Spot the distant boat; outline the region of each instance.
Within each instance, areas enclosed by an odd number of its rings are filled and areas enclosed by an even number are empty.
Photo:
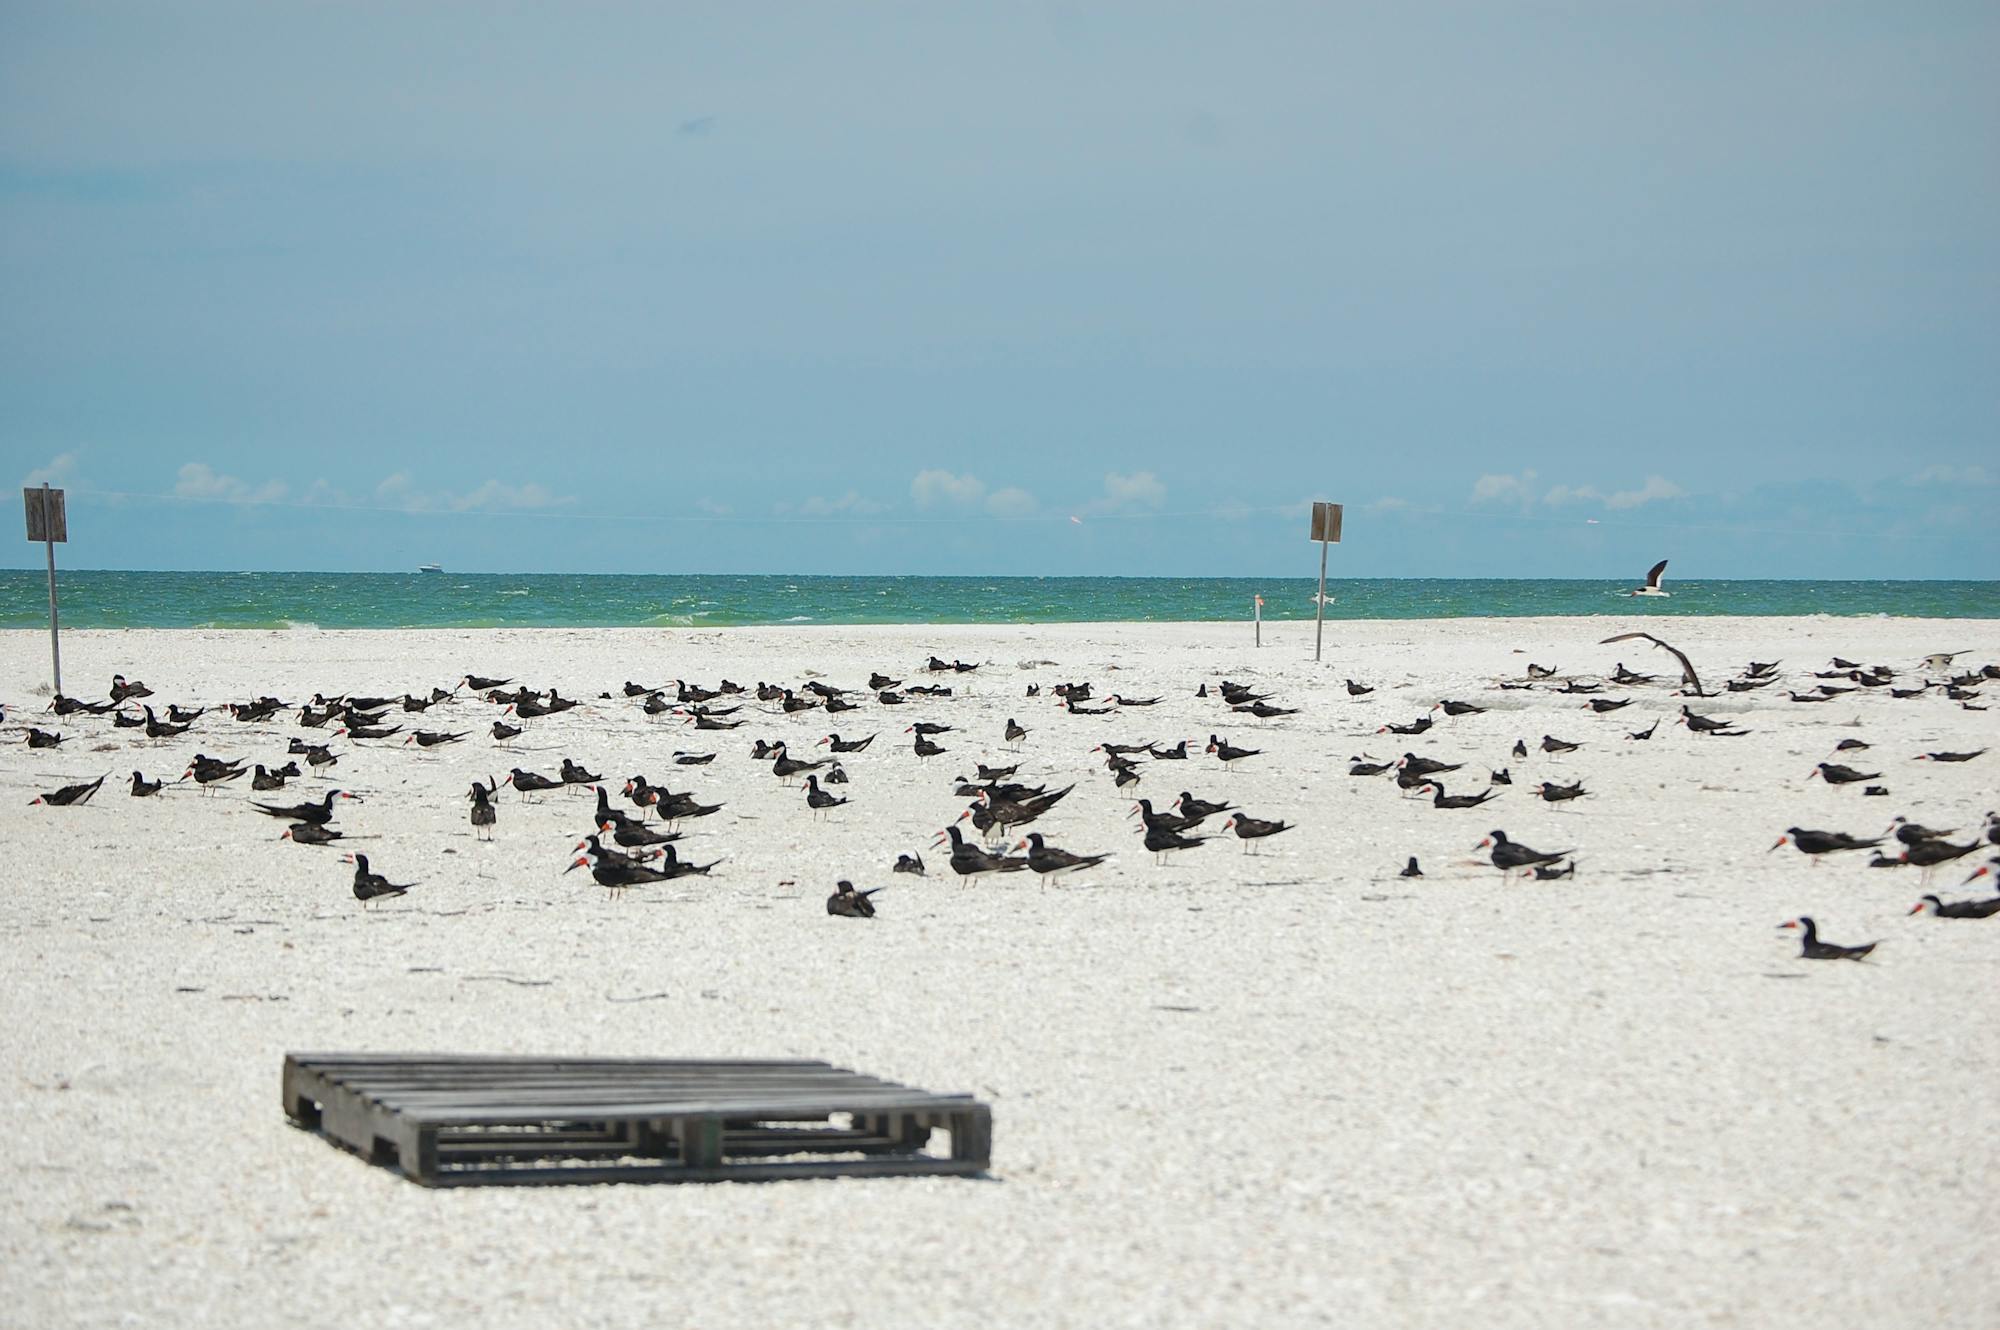
[[[419,573],[432,574],[437,574],[443,571],[441,565],[434,563],[420,565],[418,569]]]

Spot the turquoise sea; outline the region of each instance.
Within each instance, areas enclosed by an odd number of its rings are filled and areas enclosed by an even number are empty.
[[[877,577],[686,575],[365,574],[74,571],[59,574],[63,625],[76,628],[331,628],[609,626],[719,626],[796,623],[917,623],[1243,620],[1260,594],[1269,620],[1312,618],[1315,584],[1309,579]],[[1681,581],[1668,599],[1628,599],[1623,583],[1590,580],[1350,579],[1329,582],[1329,618],[1444,618],[1492,616],[1875,615],[2000,618],[2000,581]],[[46,624],[46,577],[38,570],[0,570],[0,627],[29,628]]]

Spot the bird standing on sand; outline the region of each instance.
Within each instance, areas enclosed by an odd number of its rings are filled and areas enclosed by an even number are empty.
[[[1846,946],[1823,942],[1818,939],[1815,921],[1809,916],[1800,916],[1777,927],[1782,930],[1800,930],[1803,934],[1800,955],[1801,959],[1862,961],[1880,944],[1873,942],[1856,946]]]
[[[1215,754],[1226,769],[1233,763],[1249,757],[1260,755],[1262,750],[1251,750],[1235,746],[1214,734],[1210,734],[1206,751]]]
[[[1504,831],[1496,829],[1488,834],[1475,849],[1490,849],[1493,866],[1503,869],[1503,875],[1544,864],[1552,865],[1571,854],[1569,850],[1552,853],[1543,853],[1509,839]]]
[[[354,896],[365,904],[376,898],[402,896],[416,884],[394,884],[389,882],[385,876],[370,871],[368,858],[365,854],[355,853],[343,857],[342,862],[356,864],[352,887]]]
[[[1244,853],[1252,853],[1255,848],[1254,842],[1292,829],[1291,825],[1282,821],[1258,819],[1239,812],[1228,818],[1222,826],[1225,831],[1233,830],[1237,836],[1244,844]]]
[[[1016,851],[1027,850],[1027,861],[1030,868],[1039,875],[1045,876],[1090,868],[1105,861],[1109,854],[1079,855],[1046,844],[1044,836],[1039,833],[1031,833],[1013,847]]]

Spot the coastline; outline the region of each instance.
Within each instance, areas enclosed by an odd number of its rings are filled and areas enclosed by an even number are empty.
[[[183,739],[155,746],[95,723],[53,753],[9,748],[0,770],[0,830],[26,871],[0,902],[16,1126],[0,1157],[26,1183],[0,1209],[0,1251],[15,1312],[30,1324],[164,1320],[532,1324],[1266,1324],[1325,1318],[1386,1325],[1987,1324],[2000,1279],[1969,1234],[1991,1230],[2000,1172],[1988,1111],[2000,1040],[1987,1019],[2000,925],[1907,918],[1917,874],[1765,850],[1788,824],[1873,833],[1894,814],[1965,829],[1991,805],[1995,753],[1963,767],[1912,761],[1931,746],[2000,747],[2000,714],[1865,694],[1803,707],[1765,690],[1695,704],[1742,720],[1749,738],[1708,741],[1677,728],[1666,653],[1598,639],[1638,627],[1661,633],[1719,682],[1755,656],[1804,681],[1834,653],[1907,670],[1933,649],[2000,661],[1996,620],[1681,617],[1665,623],[1624,616],[1328,621],[1326,665],[1313,665],[1310,620],[1249,624],[801,625],[699,629],[74,630],[62,637],[69,691],[94,698],[121,671],[179,702],[447,686],[468,671],[515,675],[589,704],[535,724],[515,755],[475,741],[423,755],[392,743],[346,746],[339,776],[368,799],[342,820],[413,893],[362,911],[333,852],[286,845],[238,792],[131,800],[117,784],[131,766],[174,777],[193,750],[270,757],[297,728],[206,718]],[[424,1192],[285,1126],[275,1091],[283,1052],[309,1048],[813,1057],[994,1105],[994,1179]],[[621,903],[561,872],[587,803],[503,800],[496,845],[470,839],[463,787],[516,764],[545,771],[566,754],[615,780],[640,770],[727,802],[682,848],[724,862],[713,881],[644,889]],[[924,843],[962,808],[949,778],[976,760],[1012,760],[998,734],[1010,714],[1029,727],[1022,778],[1078,787],[1041,827],[1067,848],[1118,852],[1106,869],[1070,883],[956,881]],[[907,676],[930,653],[986,662],[949,702],[782,717],[707,736],[646,719],[618,692],[624,679],[859,684],[873,667]],[[1226,840],[1152,864],[1093,746],[1222,733],[1265,754],[1225,773],[1211,760],[1147,764],[1139,792],[1168,802],[1183,788],[1299,824],[1252,856]],[[753,737],[787,737],[802,751],[829,728],[883,738],[850,762],[852,806],[821,823],[744,752]],[[1411,750],[1466,763],[1454,793],[1508,764],[1517,782],[1485,809],[1447,812],[1346,774],[1349,756]],[[1664,678],[1607,717],[1550,691],[1495,692],[1533,661],[1598,676],[1618,662]],[[1537,846],[1578,848],[1574,880],[1504,886],[1471,848],[1493,826]],[[0,631],[0,689],[12,724],[37,723],[47,632]],[[1880,800],[1804,777],[1841,737],[1865,736],[1893,794]],[[1840,940],[1887,939],[1869,965],[1809,965],[1775,924],[1804,911]],[[1103,718],[1060,715],[1045,689],[1070,677],[1163,702]],[[1299,715],[1246,721],[1192,694],[1221,677],[1253,680]],[[876,921],[828,919],[820,902],[836,875],[885,890]],[[1374,733],[1449,696],[1490,706],[1412,739]],[[112,769],[115,778],[82,809],[27,808],[29,792]],[[916,718],[952,723],[945,758],[917,765],[901,728]],[[1585,744],[1576,755],[1512,760],[1509,745],[1550,732]],[[1526,787],[1547,777],[1592,788],[1574,809],[1539,804]],[[481,729],[498,709],[465,700],[424,721]],[[720,754],[690,777],[668,765],[675,747]],[[909,849],[931,859],[924,880],[886,872]]]

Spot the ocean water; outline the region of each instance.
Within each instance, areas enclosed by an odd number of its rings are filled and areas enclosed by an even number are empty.
[[[1267,620],[1310,619],[1316,585],[1310,578],[1017,578],[680,575],[358,574],[79,571],[59,574],[62,622],[73,628],[331,628],[607,626],[702,627],[799,623],[918,623],[1245,620],[1261,594]],[[1592,580],[1344,579],[1329,582],[1328,617],[1405,619],[1535,615],[1644,617],[1805,615],[2000,618],[2000,581],[1674,581],[1669,599],[1628,598],[1625,583]],[[0,627],[29,628],[46,625],[46,576],[39,570],[0,570]]]

